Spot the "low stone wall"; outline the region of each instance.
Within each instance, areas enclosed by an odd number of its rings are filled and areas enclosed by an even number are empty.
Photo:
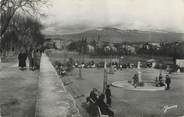
[[[80,114],[75,101],[71,94],[68,92],[67,91],[64,86],[62,81],[57,74],[56,70],[55,69],[52,65],[49,59],[46,55],[47,54],[42,54],[40,66],[40,73],[38,87],[39,87],[38,96],[37,102],[36,109],[35,117],[80,117]]]

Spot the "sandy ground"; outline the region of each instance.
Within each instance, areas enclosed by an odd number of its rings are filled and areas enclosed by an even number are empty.
[[[0,95],[1,113],[2,117],[34,117],[35,111],[35,104],[37,92],[38,85],[37,83],[39,71],[30,71],[29,70],[21,71],[16,67],[16,63],[10,63],[4,64],[6,63],[0,63],[1,68],[0,71]]]

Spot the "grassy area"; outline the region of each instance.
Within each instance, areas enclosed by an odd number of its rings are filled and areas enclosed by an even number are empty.
[[[33,72],[28,70],[26,71],[21,71],[16,68],[13,64],[9,64],[5,65],[4,63],[3,68],[0,72],[0,97],[1,113],[2,117],[33,117],[35,113],[35,106],[37,91],[37,83],[38,73],[37,71]]]
[[[167,91],[154,91],[156,92],[149,91],[132,91],[121,88],[113,87],[111,87],[112,95],[112,109],[115,113],[115,117],[177,117],[183,115],[184,115],[184,98],[183,100],[184,94],[184,88],[183,84],[184,82],[184,78],[183,80],[184,75],[178,75],[174,74],[173,73],[172,78],[171,90]],[[76,68],[71,74],[67,76],[62,78],[64,82],[72,82],[72,83],[65,86],[67,87],[74,97],[76,97],[82,95],[86,95],[83,97],[76,98],[77,103],[84,117],[86,117],[85,107],[84,109],[83,107],[84,102],[85,104],[85,99],[89,94],[90,90],[95,87],[96,88],[100,91],[102,91],[103,77],[103,69],[83,69],[82,74],[82,79],[79,79],[78,75],[78,71]],[[126,80],[130,80],[135,72],[134,70],[128,69],[124,69],[123,71],[119,72],[120,71],[114,72],[116,73],[112,75],[108,75],[108,83],[111,83],[117,81]],[[148,80],[153,81],[156,76],[158,75],[158,71],[152,71],[154,72],[144,70],[143,81],[145,80],[148,81]],[[169,110],[165,115],[162,108],[167,105],[171,106],[174,105],[178,105],[178,108]]]
[[[172,82],[171,86],[171,90],[167,91],[161,91],[151,92],[141,91],[143,92],[137,91],[131,91],[123,89],[124,88],[111,87],[113,97],[112,98],[113,103],[112,105],[112,109],[113,109],[115,113],[115,117],[175,117],[179,116],[184,115],[184,98],[183,100],[184,94],[184,84],[183,86],[184,80],[184,74],[171,74]],[[95,87],[101,91],[102,91],[103,77],[103,69],[83,69],[82,72],[82,79],[79,78],[79,73],[78,69],[74,69],[74,71],[67,76],[62,78],[68,89],[74,97],[78,97],[80,98],[76,98],[76,100],[80,110],[82,113],[84,117],[87,117],[85,110],[83,107],[84,102],[86,101],[85,99],[89,94],[90,90]],[[137,70],[133,69],[123,69],[122,71],[118,71],[114,74],[108,75],[108,82],[111,83],[116,81],[127,80],[127,81],[131,79]],[[151,81],[155,80],[155,77],[159,75],[159,70],[153,69],[142,69],[142,79],[146,81],[150,80]],[[59,52],[50,54],[51,61],[62,61],[64,57],[63,58],[62,52]],[[125,58],[127,61],[131,61],[144,60],[151,58],[152,57],[142,56],[144,57],[138,56],[127,56],[129,57]],[[171,106],[176,104],[179,108],[168,111],[168,113],[164,114],[163,111],[163,107],[167,105]],[[171,61],[171,58],[158,57],[155,59],[159,59],[167,61]],[[94,59],[92,58],[86,58],[84,59],[89,60]],[[104,61],[103,60],[103,59],[98,58],[98,60]],[[80,95],[85,95],[84,97],[80,97]]]
[[[110,61],[110,57],[93,57],[86,55],[80,55],[76,52],[70,52],[65,50],[65,51],[54,50],[50,50],[49,52],[48,50],[48,55],[50,56],[52,60],[57,61],[63,62],[69,58],[71,58],[75,60],[75,61],[79,61],[81,58],[81,61],[88,62],[93,60],[94,61],[97,63],[99,62],[103,62],[106,59],[108,63]],[[164,64],[173,64],[172,58],[170,57],[164,57],[156,56],[140,55],[132,55],[128,56],[124,56],[123,59],[119,60],[119,58],[118,57],[114,57],[112,58],[116,61],[122,61],[120,62],[127,63],[134,63],[134,64],[138,62],[139,61],[146,61],[150,59],[154,59]]]

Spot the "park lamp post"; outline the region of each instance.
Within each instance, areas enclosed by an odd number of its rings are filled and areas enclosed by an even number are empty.
[[[81,57],[81,51],[79,54],[79,79],[82,79],[82,70]]]
[[[79,72],[79,79],[82,79],[82,68],[81,63],[80,61]]]
[[[62,62],[66,63],[67,55],[65,41],[63,44],[64,56],[64,61]]]
[[[110,53],[110,65],[109,72],[110,74],[114,74],[112,63],[112,59],[113,47],[111,46],[107,46],[105,49],[105,51]]]
[[[108,78],[107,73],[107,67],[106,60],[105,58],[104,67],[104,73],[103,86],[103,92],[104,94],[107,86],[107,76]]]
[[[83,45],[84,47],[83,43],[83,39],[82,37],[81,45],[80,49],[81,47],[80,51],[79,56],[79,79],[82,79],[82,66],[81,57],[83,54],[83,48],[84,50]],[[84,58],[83,59],[84,61]]]
[[[137,65],[138,63],[137,67],[138,71],[137,69],[138,76],[138,80],[140,84],[142,82],[141,69],[141,62],[139,60],[138,62]]]
[[[110,46],[110,68],[109,72],[110,74],[114,74],[112,63],[112,59],[113,47]]]
[[[160,73],[158,73],[162,75],[162,64],[159,64]]]

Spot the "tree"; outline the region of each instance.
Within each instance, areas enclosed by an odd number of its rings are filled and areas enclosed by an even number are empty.
[[[41,33],[41,30],[43,27],[40,22],[36,19],[31,17],[25,16],[23,16],[16,14],[12,19],[10,24],[9,25],[8,30],[4,34],[4,38],[2,38],[1,45],[1,46],[3,50],[3,55],[7,55],[7,52],[12,48],[18,50],[21,48],[23,48],[27,50],[29,50],[29,48],[32,48],[39,47],[39,45],[42,45],[44,41],[44,37]]]
[[[13,22],[15,18],[14,26],[13,26],[15,31],[18,36],[19,40],[19,44],[20,42],[25,48],[27,47],[31,47],[29,46],[33,47],[37,46],[42,45],[44,40],[44,36],[41,34],[41,30],[43,27],[40,22],[36,19],[30,17],[26,17],[18,16],[20,17],[15,17],[13,20]]]
[[[35,14],[39,13],[39,8],[38,6],[48,3],[47,2],[46,0],[1,0],[0,3],[0,15],[1,13],[0,18],[0,34],[1,40],[4,36],[4,35],[8,29],[10,23],[13,18],[17,12],[25,13],[30,14]]]

